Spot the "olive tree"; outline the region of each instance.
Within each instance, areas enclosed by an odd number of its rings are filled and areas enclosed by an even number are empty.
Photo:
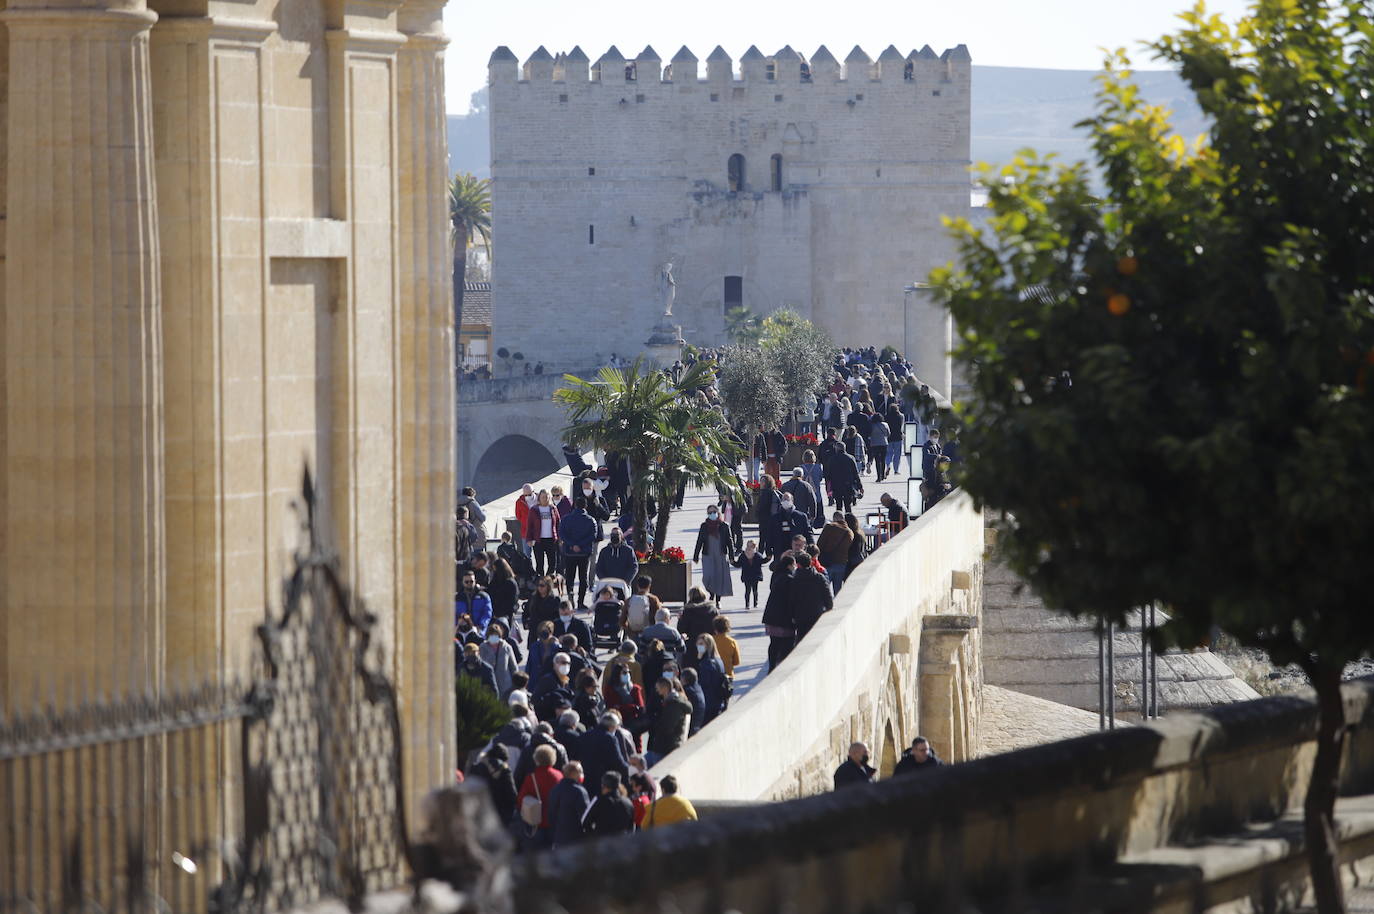
[[[824,388],[833,368],[836,346],[825,332],[790,308],[781,308],[770,314],[761,324],[760,348],[768,358],[774,372],[787,396],[789,412],[811,409],[813,396]]]
[[[1149,47],[1181,73],[1211,124],[1208,136],[1191,145],[1170,132],[1166,112],[1144,103],[1131,81],[1124,52],[1109,58],[1088,130],[1107,195],[1094,196],[1086,166],[1061,167],[1030,155],[987,180],[991,218],[985,231],[958,224],[959,263],[933,274],[962,330],[956,357],[969,368],[973,393],[963,405],[964,485],[980,503],[1007,512],[1002,543],[1009,560],[1051,604],[1122,621],[1132,608],[1159,601],[1172,615],[1156,642],[1195,645],[1216,625],[1281,665],[1300,664],[1316,690],[1320,712],[1316,758],[1305,803],[1306,833],[1316,899],[1323,914],[1342,910],[1333,814],[1345,731],[1340,686],[1344,666],[1374,648],[1374,565],[1368,560],[1374,537],[1374,117],[1371,7],[1368,0],[1261,0],[1235,28],[1197,8],[1178,31]]]

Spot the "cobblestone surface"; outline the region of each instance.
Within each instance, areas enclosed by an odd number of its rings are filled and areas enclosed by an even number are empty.
[[[1076,708],[984,683],[980,723],[980,756],[993,755],[1099,731],[1097,715]]]

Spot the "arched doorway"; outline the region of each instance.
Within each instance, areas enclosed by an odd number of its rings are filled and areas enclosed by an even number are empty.
[[[524,435],[510,434],[499,439],[490,446],[481,457],[469,484],[475,486],[481,499],[486,500],[500,497],[515,491],[528,482],[534,482],[559,469],[560,464],[544,445]]]

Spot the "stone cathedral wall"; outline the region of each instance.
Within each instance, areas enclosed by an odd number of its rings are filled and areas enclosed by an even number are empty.
[[[0,707],[23,711],[35,695],[72,688],[158,693],[177,684],[247,673],[254,628],[278,602],[300,523],[291,510],[307,464],[317,476],[328,531],[356,590],[378,615],[390,674],[399,687],[406,738],[407,788],[414,797],[452,776],[451,648],[453,443],[451,287],[447,225],[442,0],[149,0],[10,0],[5,12],[0,77],[5,255],[0,350]]]

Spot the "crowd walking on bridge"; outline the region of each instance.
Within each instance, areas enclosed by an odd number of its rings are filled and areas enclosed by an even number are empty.
[[[829,385],[814,392],[814,409],[796,417],[794,430],[733,428],[744,458],[734,469],[738,487],[718,491],[697,531],[689,560],[700,565],[699,583],[688,590],[677,613],[661,599],[643,554],[631,547],[635,514],[629,466],[613,452],[591,467],[573,446],[564,449],[572,476],[570,487],[525,485],[515,502],[513,522],[496,537],[472,487],[462,489],[456,509],[455,672],[506,703],[509,718],[467,773],[486,782],[496,809],[525,849],[555,847],[596,835],[657,827],[695,818],[695,811],[670,776],[657,781],[649,770],[725,711],[731,700],[742,651],[720,601],[735,595],[737,573],[745,610],[759,608],[761,583],[768,580],[761,623],[768,639],[767,669],[775,669],[834,605],[834,597],[871,550],[906,527],[914,513],[890,492],[881,493],[881,523],[862,526],[855,508],[865,497],[865,479],[880,484],[899,470],[913,425],[921,464],[921,513],[949,493],[958,456],[957,436],[941,433],[935,399],[898,354],[871,348],[838,353]],[[865,749],[858,743],[835,777],[836,787],[871,777]],[[722,411],[711,373],[706,385],[682,393]],[[940,763],[921,738],[916,770]],[[676,380],[692,368],[692,358],[665,369]],[[729,352],[705,351],[695,358],[719,363]],[[746,537],[745,524],[758,526],[756,536]]]

